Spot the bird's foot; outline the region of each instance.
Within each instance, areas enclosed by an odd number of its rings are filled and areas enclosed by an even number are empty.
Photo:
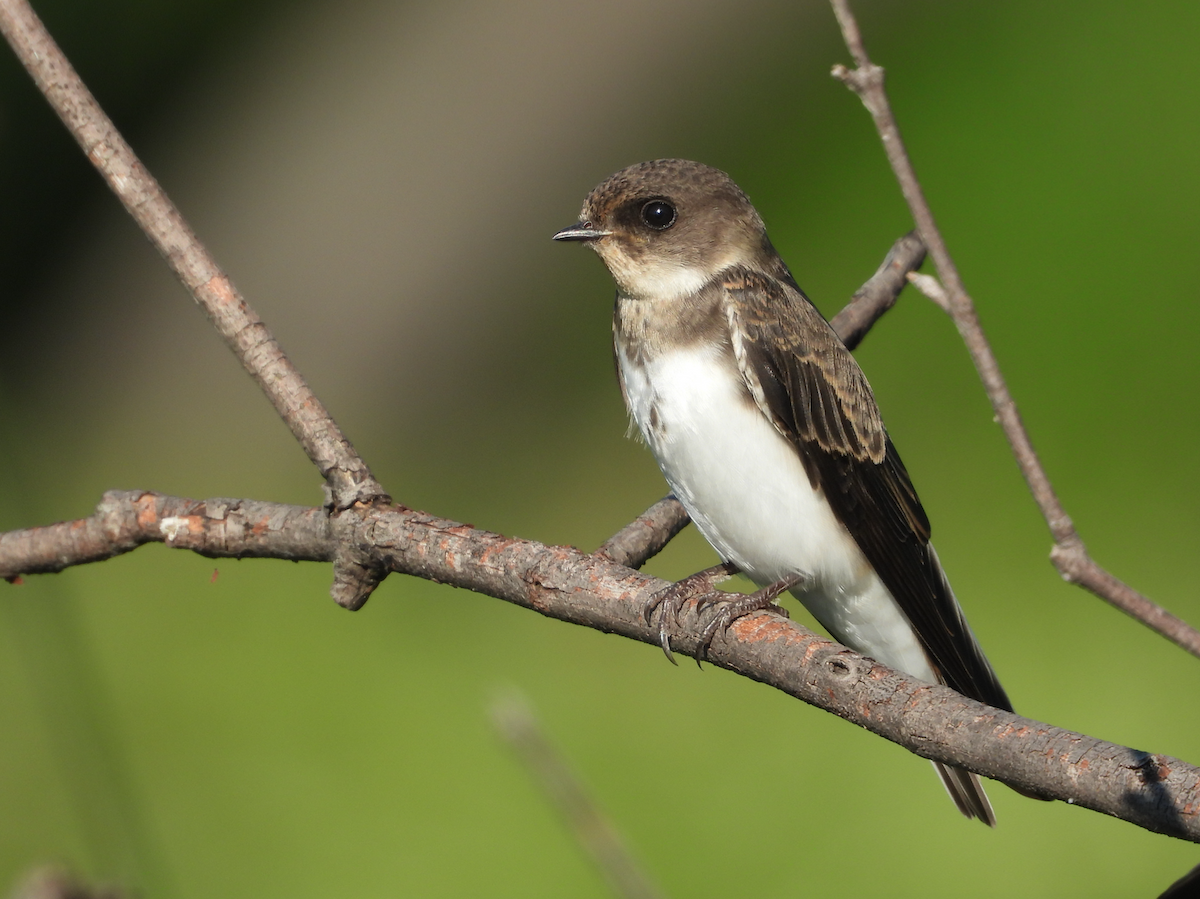
[[[646,603],[643,609],[643,619],[649,625],[656,610],[661,609],[659,621],[659,642],[668,660],[673,664],[677,664],[670,646],[669,626],[672,621],[677,624],[679,611],[686,602],[697,597],[706,597],[714,592],[715,585],[738,573],[738,568],[733,563],[724,563],[689,576],[654,594]]]
[[[723,632],[736,620],[752,612],[768,609],[786,618],[790,617],[786,609],[775,604],[775,600],[783,593],[805,580],[805,575],[797,574],[771,584],[755,592],[736,599],[724,599],[728,594],[709,593],[697,603],[697,612],[711,604],[720,604],[720,609],[700,635],[695,656],[698,664],[705,660],[712,642],[718,632]]]

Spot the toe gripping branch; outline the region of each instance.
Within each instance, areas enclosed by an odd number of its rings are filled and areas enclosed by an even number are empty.
[[[659,620],[659,642],[668,660],[673,664],[677,664],[670,645],[669,627],[672,622],[678,626],[679,610],[690,600],[697,600],[697,611],[700,612],[700,602],[719,602],[722,595],[715,590],[716,585],[738,573],[739,569],[731,563],[722,563],[689,576],[658,592],[647,601],[643,610],[643,619],[650,626],[655,611],[661,608]]]
[[[747,595],[726,593],[715,589],[715,585],[740,572],[735,564],[727,562],[699,572],[681,580],[651,597],[643,609],[644,620],[649,625],[655,611],[661,609],[659,620],[659,642],[668,660],[677,665],[670,643],[670,625],[679,623],[679,611],[688,601],[695,600],[698,616],[710,605],[717,606],[717,612],[699,635],[695,656],[698,665],[707,658],[709,649],[717,634],[724,631],[738,619],[753,612],[768,609],[789,618],[787,610],[775,604],[775,600],[785,591],[805,580],[805,575],[794,575],[776,582]]]
[[[650,626],[655,611],[662,609],[659,621],[659,642],[668,660],[677,665],[670,643],[670,626],[679,624],[679,612],[690,601],[695,600],[698,615],[709,605],[720,605],[719,611],[700,634],[696,654],[698,664],[707,657],[708,650],[717,633],[726,629],[737,619],[753,612],[769,608],[787,618],[787,610],[774,604],[777,596],[807,579],[805,575],[796,575],[769,585],[749,595],[733,594],[715,590],[715,585],[740,572],[734,563],[723,563],[687,577],[657,593],[646,602],[642,613],[646,624]],[[596,551],[596,555],[636,569],[663,549],[690,521],[686,511],[673,495],[668,495],[615,535]]]

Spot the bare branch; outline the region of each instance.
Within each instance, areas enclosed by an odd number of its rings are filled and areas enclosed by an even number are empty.
[[[680,532],[690,523],[690,517],[680,502],[671,494],[653,505],[640,516],[604,543],[594,554],[601,558],[637,570],[657,554]]]
[[[327,561],[354,547],[349,557],[366,569],[409,574],[493,596],[556,619],[658,646],[658,629],[643,620],[644,603],[668,583],[575,549],[511,538],[408,509],[370,507],[361,515],[324,516],[321,509],[228,499],[201,502],[137,491],[107,493],[96,514],[89,519],[0,535],[0,577],[64,567],[128,551],[143,542],[156,541],[209,556],[252,556]],[[714,640],[706,655],[710,661],[838,715],[923,756],[1002,780],[1024,791],[1093,809],[1161,833],[1200,843],[1200,769],[1179,760],[1105,742],[986,706],[945,687],[923,683],[887,668],[783,618],[763,612],[745,616]],[[695,656],[702,625],[693,601],[685,605],[672,645],[675,651]],[[110,532],[111,551],[102,553],[98,547]]]
[[[359,502],[388,501],[385,492],[259,318],[190,229],[180,213],[113,125],[25,0],[0,0],[0,31],[87,156],[262,389],[328,483],[331,509],[344,510]]]
[[[855,349],[878,319],[894,306],[909,277],[923,263],[926,253],[925,246],[916,232],[910,232],[895,243],[876,272],[854,295],[849,304],[829,321],[848,349]]]
[[[90,518],[0,534],[0,578],[11,579],[22,574],[55,573],[75,565],[105,560],[130,551],[145,543],[162,542],[212,557],[255,557],[332,562],[336,555],[329,518],[322,509],[236,499],[191,500],[144,491],[108,491]]]
[[[870,61],[848,0],[830,0],[857,69],[835,66],[832,74],[855,92],[871,114],[887,155],[920,234],[933,259],[946,296],[946,305],[972,358],[1023,475],[1047,523],[1055,543],[1050,558],[1065,580],[1082,586],[1143,623],[1192,654],[1200,657],[1200,632],[1112,576],[1091,559],[1069,516],[1064,510],[1035,451],[981,325],[976,310],[938,228],[905,149],[884,88],[884,70]]]
[[[951,311],[948,297],[940,282],[934,276],[913,272],[908,275],[908,281],[922,293],[947,313]]]

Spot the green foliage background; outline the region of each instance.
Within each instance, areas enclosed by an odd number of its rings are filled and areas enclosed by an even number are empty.
[[[326,567],[255,561],[214,563],[159,547],[0,590],[0,882],[48,859],[161,896],[604,896],[604,887],[487,724],[484,707],[497,690],[513,685],[530,696],[550,731],[650,870],[672,896],[805,896],[831,892],[941,896],[1153,896],[1200,859],[1197,849],[1067,805],[1028,802],[996,784],[997,830],[959,820],[924,762],[839,720],[721,671],[667,666],[657,649],[545,620],[497,601],[402,577],[390,578],[362,612],[350,615],[328,601]],[[1197,587],[1200,285],[1199,7],[1190,1],[860,4],[867,46],[883,66],[909,149],[1050,475],[1097,560],[1189,621],[1200,621]],[[759,7],[745,22],[715,1],[692,12],[727,24],[701,41],[682,28],[662,31],[662,52],[627,63],[652,97],[601,97],[619,48],[599,40],[572,47],[580,107],[606,139],[555,137],[528,154],[521,216],[480,218],[464,208],[450,250],[481,265],[478,314],[394,287],[397,302],[428,302],[434,310],[398,341],[438,343],[480,315],[486,335],[424,362],[420,380],[388,383],[392,357],[368,358],[369,383],[340,384],[335,371],[355,347],[310,343],[282,291],[239,271],[258,250],[235,242],[215,249],[282,339],[384,483],[404,503],[515,535],[591,548],[664,492],[649,454],[629,440],[607,349],[611,286],[595,258],[548,242],[602,175],[639,159],[679,154],[726,168],[753,198],[803,287],[831,315],[910,224],[865,111],[827,72],[847,56],[823,3]],[[319,502],[317,478],[227,354],[212,339],[170,371],[138,369],[131,353],[86,345],[94,321],[138,322],[120,292],[54,291],[112,204],[6,57],[0,87],[7,268],[0,380],[0,528],[87,515],[105,488],[142,487],[183,494]],[[1054,575],[1046,536],[951,323],[927,301],[908,293],[858,353],[933,521],[938,548],[975,628],[1023,714],[1107,739],[1200,762],[1200,663]],[[145,0],[114,6],[100,24],[88,5],[60,2],[41,11],[119,121],[171,173],[179,106],[314,6]],[[649,568],[675,578],[713,562],[712,552],[689,532]],[[162,303],[197,333],[206,326],[163,276]],[[473,6],[448,3],[447,28],[467,28]],[[423,22],[438,8],[413,2],[397,13]],[[506,123],[472,125],[485,146]],[[496,232],[521,248],[486,255]],[[351,22],[327,41],[356,39]]]

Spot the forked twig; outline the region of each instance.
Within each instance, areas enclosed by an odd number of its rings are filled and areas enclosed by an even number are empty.
[[[1026,482],[1049,527],[1055,544],[1049,556],[1064,579],[1085,588],[1200,658],[1200,631],[1114,577],[1091,559],[1069,516],[1063,508],[1035,451],[981,325],[973,301],[967,293],[928,204],[904,146],[884,86],[884,70],[869,59],[848,0],[830,0],[856,67],[834,66],[832,74],[855,92],[871,114],[887,155],[922,238],[937,269],[944,296],[920,276],[912,282],[948,311],[969,351]]]

